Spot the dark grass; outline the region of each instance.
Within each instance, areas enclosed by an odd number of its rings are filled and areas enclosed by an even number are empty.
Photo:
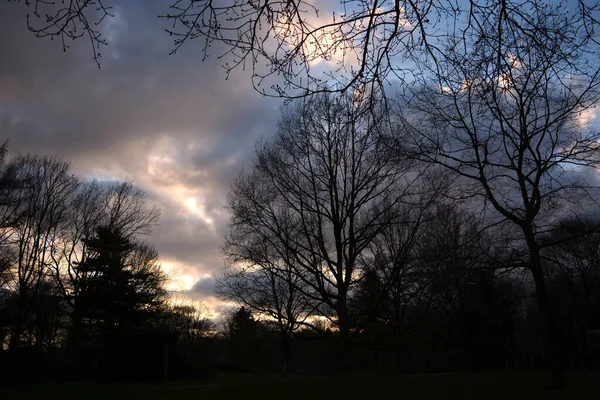
[[[210,400],[245,399],[361,399],[372,400],[388,398],[425,400],[429,399],[458,400],[517,400],[600,399],[600,374],[573,374],[569,376],[569,389],[565,391],[548,390],[548,376],[542,373],[500,373],[419,375],[402,375],[386,373],[364,372],[335,376],[294,376],[287,379],[266,375],[222,375],[212,381],[180,382],[166,386],[145,384],[81,385],[50,386],[29,388],[14,388],[0,390],[0,398],[15,399],[97,399],[120,400],[143,399],[147,400],[162,399],[184,400],[195,399]]]

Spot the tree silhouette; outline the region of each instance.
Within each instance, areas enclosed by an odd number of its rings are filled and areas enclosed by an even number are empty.
[[[377,322],[387,327],[391,332],[394,342],[399,346],[403,334],[417,323],[418,319],[414,311],[421,299],[428,283],[418,262],[420,245],[427,240],[423,230],[428,230],[428,223],[437,217],[438,209],[445,199],[445,195],[452,182],[452,178],[437,168],[423,173],[417,183],[414,195],[407,196],[396,208],[397,219],[392,223],[387,224],[368,246],[367,251],[361,254],[361,263],[365,269],[354,300],[359,302],[354,304],[356,316],[368,323]]]
[[[493,249],[490,233],[484,230],[481,222],[458,208],[441,206],[434,217],[425,225],[418,246],[420,270],[424,276],[427,287],[422,295],[428,305],[428,329],[435,338],[450,347],[460,349],[464,358],[463,367],[481,369],[487,355],[498,350],[512,333],[517,298],[502,279],[502,270]]]
[[[102,34],[100,27],[105,18],[115,16],[112,12],[112,7],[105,5],[103,0],[75,0],[55,2],[40,0],[24,0],[24,5],[30,8],[26,16],[27,26],[34,35],[40,38],[60,39],[64,52],[70,47],[71,41],[84,37],[88,39],[91,46],[93,59],[100,67],[100,46],[108,44]],[[19,0],[6,0],[10,2],[22,2]]]
[[[19,188],[10,192],[9,207],[14,209],[8,213],[15,215],[16,220],[8,230],[8,239],[16,252],[16,257],[14,290],[17,297],[14,326],[9,345],[12,349],[20,345],[26,320],[31,310],[32,302],[40,287],[44,284],[48,274],[48,265],[50,258],[50,249],[57,232],[61,230],[66,222],[68,200],[78,186],[78,181],[71,171],[68,163],[50,157],[20,156],[11,161],[10,167],[14,172],[14,178],[22,183]]]
[[[600,328],[600,261],[600,234],[598,230],[599,223],[596,218],[568,218],[560,221],[552,232],[547,235],[545,242],[550,245],[542,249],[542,256],[545,262],[545,269],[550,281],[549,285],[564,329],[569,331],[573,328],[581,363],[587,363],[588,369],[594,366],[591,332]]]
[[[124,237],[120,230],[101,226],[96,229],[95,235],[85,240],[89,252],[87,258],[78,265],[78,272],[89,277],[85,280],[85,286],[80,295],[78,312],[91,324],[99,327],[103,332],[114,332],[142,326],[147,320],[156,316],[162,305],[166,294],[164,287],[165,277],[156,264],[157,255],[153,250],[135,243]]]
[[[224,67],[228,73],[239,68],[252,68],[252,83],[256,90],[265,95],[289,97],[299,97],[319,92],[335,92],[365,88],[374,93],[384,89],[386,83],[411,85],[414,77],[422,74],[421,61],[437,63],[445,54],[444,40],[459,38],[489,14],[498,10],[509,19],[534,21],[530,16],[550,5],[559,9],[570,9],[578,16],[582,29],[580,33],[597,41],[597,12],[600,5],[581,1],[505,0],[483,0],[464,2],[445,0],[347,0],[339,4],[318,4],[305,0],[262,1],[244,0],[222,3],[215,0],[173,0],[161,17],[172,23],[167,33],[175,38],[172,54],[191,39],[203,41],[201,48],[205,60],[217,42],[222,52],[218,57],[226,57]],[[56,2],[34,0],[25,2],[33,11],[26,16],[29,29],[38,37],[61,38],[65,50],[69,41],[85,37],[92,47],[94,60],[98,63],[100,55],[98,48],[107,43],[102,34],[102,21],[115,15],[107,0]],[[541,42],[552,41],[552,33],[545,29],[541,20],[532,24],[514,24],[521,37],[536,37]]]
[[[499,9],[509,19],[534,21],[528,17],[543,9],[549,2],[534,0],[489,0],[461,2],[433,0],[415,1],[411,0],[387,1],[349,0],[339,4],[316,4],[305,0],[255,2],[250,0],[237,1],[230,4],[220,4],[212,0],[181,0],[175,2],[166,17],[173,21],[173,28],[168,31],[176,36],[175,45],[176,50],[187,41],[197,39],[204,41],[203,52],[207,53],[212,43],[218,42],[224,45],[230,62],[225,64],[227,71],[249,65],[253,66],[253,83],[259,92],[273,96],[296,97],[318,92],[344,91],[367,87],[373,93],[384,88],[386,82],[401,83],[410,86],[413,77],[421,75],[420,63],[425,59],[436,64],[446,50],[442,44],[446,38],[460,38],[471,28]],[[559,2],[556,9],[569,7],[578,15],[583,29],[580,34],[596,37],[598,4],[579,2]],[[542,42],[552,39],[550,33],[539,20],[530,25],[515,23],[519,36],[535,37]]]
[[[443,43],[445,50],[435,62],[420,64],[429,71],[431,79],[424,78],[402,102],[402,119],[406,131],[413,135],[409,142],[404,136],[397,142],[400,153],[405,157],[407,151],[417,159],[443,166],[460,177],[462,185],[457,185],[456,195],[478,199],[489,216],[494,215],[496,224],[505,222],[514,230],[512,246],[515,252],[521,252],[535,283],[539,306],[546,317],[551,352],[554,387],[565,387],[561,355],[564,351],[554,311],[549,301],[547,282],[540,252],[543,245],[541,238],[561,213],[569,213],[575,210],[596,207],[599,187],[586,177],[586,170],[592,171],[598,164],[599,134],[581,119],[582,113],[589,112],[600,98],[600,65],[595,57],[597,41],[587,30],[589,21],[575,9],[559,3],[553,4],[531,1],[518,10],[513,2],[494,2],[483,12],[469,15],[469,24],[463,35],[449,38]]]
[[[230,259],[235,260],[239,263],[254,263],[243,267],[238,267],[231,265],[224,268],[223,275],[219,278],[215,291],[221,299],[239,303],[250,310],[263,314],[275,328],[280,338],[282,354],[282,375],[286,376],[290,373],[292,339],[295,332],[305,323],[316,307],[311,302],[302,292],[301,288],[303,283],[291,267],[278,263],[277,257],[269,259],[266,246],[261,246],[264,252],[256,253],[241,252],[249,249],[237,245],[233,242],[228,242],[224,249],[228,254]]]
[[[166,307],[161,318],[157,321],[160,329],[167,332],[176,341],[187,344],[193,344],[208,336],[211,330],[214,329],[214,323],[207,314],[206,309],[193,305],[175,304]]]
[[[348,298],[361,273],[360,256],[387,225],[398,221],[397,205],[410,198],[419,174],[414,165],[393,159],[382,137],[392,129],[382,109],[373,109],[371,101],[366,101],[359,94],[339,96],[320,95],[296,104],[284,112],[277,137],[258,148],[256,165],[251,174],[242,174],[235,183],[229,202],[232,215],[231,238],[234,254],[239,249],[253,249],[257,243],[268,247],[282,263],[269,266],[279,279],[288,281],[287,272],[303,283],[295,288],[320,305],[318,312],[325,316],[335,315],[335,324],[339,327],[340,350],[340,368],[347,368],[348,347],[352,329],[348,316]]]
[[[251,311],[242,306],[232,314],[228,322],[227,331],[227,335],[229,354],[234,365],[238,368],[249,370],[253,368],[259,353],[259,337],[260,329],[259,324],[254,318]]]
[[[52,276],[65,301],[71,310],[70,338],[67,345],[71,350],[78,339],[83,317],[82,301],[89,286],[89,280],[95,277],[78,266],[90,256],[90,249],[86,240],[93,237],[98,227],[102,226],[109,230],[120,232],[123,237],[131,241],[135,241],[148,234],[159,216],[159,211],[154,207],[146,206],[145,194],[128,181],[106,187],[94,181],[82,182],[77,191],[68,200],[68,212],[66,224],[51,243],[50,255],[52,261],[49,265]],[[136,246],[135,252],[146,257],[148,262],[157,257],[154,250],[145,246]]]

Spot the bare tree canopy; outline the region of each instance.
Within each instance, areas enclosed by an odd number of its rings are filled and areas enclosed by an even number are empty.
[[[32,307],[31,297],[46,283],[47,265],[50,260],[50,250],[57,233],[64,229],[68,216],[67,201],[77,188],[78,181],[71,171],[69,164],[50,157],[22,156],[10,161],[16,172],[16,177],[22,183],[22,187],[13,191],[9,203],[9,207],[15,207],[18,218],[8,235],[8,241],[17,249],[15,271],[16,278],[12,286],[18,298],[15,325],[10,341],[10,348],[19,347],[27,317]]]
[[[552,30],[547,30],[543,22],[535,18],[535,14],[550,8],[556,10],[555,17],[563,17],[567,20],[577,19],[581,28],[577,34],[591,37],[595,44],[598,38],[596,32],[598,5],[582,1],[572,2],[552,2],[537,0],[486,0],[463,2],[448,0],[408,0],[392,1],[348,0],[335,4],[322,5],[326,10],[319,10],[313,2],[301,0],[268,1],[237,0],[229,2],[179,0],[171,7],[173,11],[166,16],[173,21],[173,29],[169,32],[177,36],[175,43],[176,49],[189,40],[198,38],[204,41],[203,52],[207,53],[212,42],[221,42],[226,46],[228,59],[224,67],[229,71],[237,68],[252,67],[254,87],[262,94],[294,98],[315,92],[342,91],[352,88],[382,89],[386,83],[409,83],[424,72],[418,65],[424,60],[435,63],[446,53],[445,41],[449,38],[461,38],[473,27],[492,24],[488,16],[501,15],[511,22],[520,36],[534,38],[538,41],[554,43]]]
[[[282,364],[281,369],[284,376],[290,373],[290,355],[293,336],[298,329],[303,326],[312,315],[316,307],[303,293],[302,289],[304,285],[301,278],[295,274],[295,270],[275,254],[264,252],[260,257],[257,251],[253,257],[248,256],[246,260],[247,267],[240,267],[236,265],[230,265],[225,268],[222,275],[218,281],[216,292],[221,299],[242,304],[247,308],[265,319],[265,323],[271,324],[279,334],[282,351]],[[242,257],[234,254],[233,258],[240,260]],[[225,246],[225,251],[233,245]]]
[[[599,4],[581,0],[552,2],[540,0],[485,0],[462,2],[454,0],[345,0],[338,4],[333,2],[318,5],[306,0],[271,1],[267,0],[172,0],[161,16],[173,24],[167,32],[175,38],[172,54],[189,41],[200,40],[203,56],[208,57],[213,44],[219,43],[220,52],[215,56],[222,57],[228,73],[236,69],[251,69],[254,88],[264,95],[283,97],[298,97],[317,92],[342,91],[356,87],[382,88],[388,83],[401,82],[408,83],[423,72],[418,65],[424,60],[436,63],[446,52],[445,39],[463,37],[469,29],[489,23],[488,15],[501,15],[512,21],[520,36],[532,38],[541,42],[552,41],[553,32],[544,28],[534,16],[543,10],[554,9],[556,17],[576,18],[580,29],[577,34],[589,37],[598,45],[597,31]],[[29,7],[27,22],[30,30],[38,37],[60,38],[66,51],[70,41],[86,36],[93,49],[93,59],[99,63],[99,48],[107,43],[101,32],[103,19],[112,16],[111,6],[105,1],[76,0],[56,2],[24,1]]]
[[[596,105],[600,97],[600,63],[594,50],[597,44],[587,18],[565,4],[558,3],[526,2],[520,10],[512,10],[510,2],[501,2],[469,17],[469,24],[461,36],[449,38],[444,42],[444,51],[436,61],[420,64],[427,73],[415,83],[401,103],[404,127],[412,138],[408,143],[403,135],[398,148],[423,161],[443,166],[457,175],[465,184],[459,188],[466,196],[478,197],[483,205],[515,228],[515,240],[526,249],[527,266],[535,281],[538,302],[547,319],[553,357],[551,361],[556,386],[564,386],[564,376],[560,376],[560,340],[555,313],[551,308],[540,249],[546,245],[542,237],[562,215],[578,215],[597,209],[600,186],[594,173],[599,164],[600,138],[596,127],[587,123],[586,116]]]
[[[264,271],[265,247],[271,252],[269,268],[279,279],[290,282],[289,274],[301,284],[293,284],[303,295],[322,304],[318,311],[324,316],[331,316],[339,328],[343,349],[347,344],[351,327],[348,317],[348,297],[361,275],[360,258],[379,234],[391,224],[400,223],[400,205],[410,205],[420,191],[417,183],[421,174],[415,164],[400,161],[391,155],[385,139],[393,128],[385,112],[359,96],[322,94],[287,107],[280,122],[278,136],[258,147],[256,162],[251,173],[241,175],[234,185],[229,201],[232,216],[231,233],[227,240],[226,253],[237,261],[261,266]]]
[[[474,18],[468,35],[448,41],[444,57],[434,64],[422,65],[436,75],[436,80],[422,79],[410,89],[410,94],[403,98],[400,106],[404,128],[412,138],[409,142],[403,135],[398,148],[424,161],[441,165],[459,175],[468,186],[467,196],[479,195],[504,218],[521,227],[529,227],[531,238],[537,238],[559,218],[561,213],[579,213],[584,206],[597,206],[598,185],[594,177],[586,174],[599,165],[600,136],[594,125],[588,124],[586,120],[600,99],[600,65],[594,55],[587,52],[595,39],[582,33],[586,31],[585,21],[572,14],[561,14],[561,6],[532,9],[530,18],[510,15],[500,6]],[[529,23],[532,30],[530,35],[523,35],[523,27]],[[544,32],[543,39],[537,34],[537,30]]]
[[[72,41],[81,38],[86,38],[90,44],[94,61],[100,66],[101,53],[100,48],[108,43],[102,34],[100,26],[105,18],[115,16],[111,11],[111,7],[104,4],[103,0],[71,0],[67,1],[21,0],[6,0],[12,2],[22,3],[29,8],[26,17],[27,26],[34,35],[40,38],[56,38],[61,41],[63,50],[67,51]]]

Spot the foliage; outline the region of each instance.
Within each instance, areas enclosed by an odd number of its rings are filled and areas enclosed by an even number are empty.
[[[81,311],[83,318],[93,325],[99,325],[108,330],[129,328],[139,326],[145,321],[155,316],[162,307],[166,294],[164,287],[166,277],[157,263],[157,254],[154,249],[145,245],[132,243],[117,229],[111,229],[100,225],[93,236],[84,241],[88,249],[87,258],[77,266],[80,273],[87,276],[85,287],[80,293]]]

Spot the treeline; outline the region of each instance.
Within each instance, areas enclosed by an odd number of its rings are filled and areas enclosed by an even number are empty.
[[[578,132],[576,126],[565,124],[547,135],[541,130],[528,138],[518,131],[490,128],[485,120],[469,120],[478,136],[487,131],[485,145],[475,136],[460,137],[460,121],[424,118],[417,133],[414,123],[407,123],[405,102],[399,111],[390,99],[357,94],[317,95],[292,104],[284,110],[275,136],[258,144],[254,165],[234,182],[228,202],[232,222],[223,249],[227,264],[216,288],[221,298],[244,305],[236,316],[244,319],[248,338],[246,359],[238,349],[241,365],[261,366],[268,348],[279,348],[274,358],[283,372],[343,371],[355,368],[385,368],[416,372],[498,369],[551,369],[559,387],[565,369],[594,369],[599,364],[600,294],[600,219],[592,193],[597,187],[578,178],[585,177],[584,167],[567,169],[565,165],[578,162],[577,153],[565,158],[562,145]],[[537,157],[547,157],[538,163],[524,155],[535,135],[540,135]],[[256,346],[258,326],[269,326],[265,347]],[[518,123],[519,115],[506,112],[503,123]],[[454,129],[455,137],[452,141],[443,136]],[[485,103],[476,110],[486,117]],[[594,144],[580,151],[594,152]],[[503,110],[492,109],[489,118]],[[439,113],[453,109],[451,103]]]
[[[229,317],[220,332],[197,308],[169,303],[157,252],[146,240],[160,213],[131,182],[107,183],[77,179],[67,163],[48,157],[18,156],[3,165],[0,182],[1,284],[2,379],[9,383],[45,380],[152,380],[202,377],[221,369],[315,373],[325,373],[360,368],[378,368],[414,372],[498,369],[551,369],[555,387],[564,387],[564,369],[595,369],[599,363],[600,297],[600,223],[595,180],[598,146],[597,134],[581,124],[571,101],[544,97],[527,84],[510,90],[545,100],[557,111],[543,118],[543,106],[536,106],[539,114],[512,99],[498,107],[479,94],[465,97],[464,88],[451,91],[426,88],[408,103],[363,92],[315,95],[285,107],[275,136],[258,144],[254,165],[234,181],[228,200],[231,224],[222,249],[227,264],[218,280],[217,295],[242,307]],[[511,96],[492,79],[479,88],[496,96]]]
[[[160,216],[159,209],[149,203],[144,192],[131,182],[106,182],[80,179],[72,171],[68,163],[51,157],[26,155],[15,157],[3,164],[0,185],[1,260],[0,265],[0,335],[2,346],[0,353],[0,379],[5,385],[42,381],[163,379],[165,348],[196,342],[209,328],[209,321],[195,307],[169,302],[166,287],[168,277],[160,268],[158,252],[146,239]],[[184,362],[172,357],[172,375],[185,373]],[[2,149],[2,157],[6,151],[6,144]]]
[[[494,239],[484,232],[474,217],[461,210],[447,207],[436,212],[428,222],[423,224],[411,244],[401,241],[401,235],[391,236],[392,242],[378,243],[377,248],[384,253],[362,266],[348,298],[350,336],[344,368],[392,370],[407,373],[498,370],[519,371],[548,369],[549,347],[543,318],[538,307],[531,277],[510,259],[510,250],[491,249]],[[236,311],[225,331],[229,346],[225,348],[229,367],[240,370],[291,373],[332,373],[340,370],[340,335],[338,322],[333,312],[319,313],[318,301],[308,299],[300,290],[291,293],[281,288],[285,281],[273,274],[269,282],[252,267],[232,273],[231,268],[217,287],[222,297],[241,302],[244,306]],[[560,240],[560,244],[548,250],[546,267],[553,305],[560,321],[563,366],[570,370],[596,370],[600,365],[600,272],[599,264],[600,233],[583,235],[594,221],[563,220],[548,240]],[[292,315],[300,303],[305,311]],[[264,285],[256,283],[262,278]]]

